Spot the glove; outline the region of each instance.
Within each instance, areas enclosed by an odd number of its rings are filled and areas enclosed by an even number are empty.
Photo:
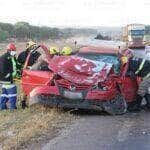
[[[131,70],[130,72],[127,72],[126,76],[132,77],[130,78],[132,79],[136,79],[136,77],[135,72],[134,74]]]
[[[16,78],[20,79],[22,75],[22,72],[19,70],[17,70]]]
[[[6,78],[10,77],[10,73],[9,73],[4,77]]]

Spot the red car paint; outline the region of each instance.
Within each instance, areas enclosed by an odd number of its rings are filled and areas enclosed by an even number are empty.
[[[53,78],[53,73],[52,73],[48,71],[34,71],[26,69],[23,70],[22,79],[22,86],[23,90],[26,95],[30,95],[29,94],[34,88],[45,85],[48,82]]]
[[[124,72],[124,68],[121,68],[122,71],[120,75],[115,75],[113,70],[113,66],[106,63],[100,62],[103,64],[99,69],[96,62],[90,60],[84,59],[80,57],[74,56],[57,56],[51,57],[46,47],[42,45],[41,47],[45,52],[47,56],[47,62],[51,71],[37,71],[29,70],[27,65],[30,55],[30,53],[26,61],[22,77],[22,84],[23,90],[26,95],[30,95],[31,98],[37,95],[53,95],[58,96],[63,98],[76,99],[74,100],[80,99],[84,99],[84,101],[89,101],[93,102],[102,101],[107,101],[111,100],[118,95],[118,91],[116,85],[118,85],[118,88],[123,96],[124,96],[127,102],[133,101],[137,90],[137,85],[136,81],[122,75],[122,72]],[[83,47],[80,52],[85,54],[89,53],[98,54],[112,54],[116,55],[116,50],[112,49],[105,50],[105,51],[95,47]],[[48,101],[52,101],[49,98]],[[96,107],[94,104],[92,107]],[[86,64],[88,66],[83,66]],[[70,104],[67,105],[71,106]],[[90,83],[89,81],[90,78]]]
[[[121,69],[121,73],[120,76],[115,76],[117,77],[113,79],[116,79],[116,82],[120,85],[120,89],[122,94],[125,98],[127,102],[133,102],[131,101],[135,100],[136,93],[138,88],[138,85],[137,80],[131,79],[130,77],[126,77],[125,74],[127,70],[128,66],[128,64],[127,64],[123,66],[121,66],[120,71]],[[98,54],[96,55],[107,54],[116,55],[116,57],[118,53],[117,49],[111,48],[113,47],[107,48],[102,48],[91,46],[86,46],[88,47],[83,47],[80,51],[79,53],[84,54],[82,55],[87,54]]]
[[[53,72],[58,74],[59,75],[63,78],[76,84],[87,85],[91,85],[104,81],[107,77],[112,68],[112,64],[107,64],[103,62],[99,63],[99,62],[86,59],[80,58],[82,57],[70,56],[71,57],[65,56],[55,56],[49,63],[49,67]]]
[[[30,52],[26,60],[23,71],[22,76],[22,86],[23,90],[26,95],[29,95],[32,90],[37,87],[42,86],[46,84],[52,79],[54,74],[52,72],[48,71],[44,71],[36,70],[38,71],[28,69],[28,63],[30,55]],[[46,55],[46,58],[47,62],[50,61],[52,56],[50,54],[46,46],[42,45],[39,46],[44,50],[44,51]]]

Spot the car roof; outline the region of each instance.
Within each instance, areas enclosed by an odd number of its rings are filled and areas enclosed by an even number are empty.
[[[102,46],[97,46],[99,47],[93,46],[84,46],[86,47],[82,47],[79,51],[79,54],[107,54],[116,55],[118,53],[118,49],[117,48]]]

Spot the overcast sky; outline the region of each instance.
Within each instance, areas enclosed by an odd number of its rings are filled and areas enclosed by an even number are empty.
[[[120,26],[125,25],[131,23],[137,23],[150,24],[150,14],[149,16],[150,8],[150,0],[0,0],[0,22],[7,22],[14,23],[18,21],[26,21],[31,24],[38,25],[43,26],[41,25],[52,26],[108,26]]]

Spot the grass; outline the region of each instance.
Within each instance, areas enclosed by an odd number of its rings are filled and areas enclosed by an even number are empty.
[[[21,145],[27,142],[34,137],[39,136],[42,134],[46,133],[46,131],[50,129],[52,130],[56,128],[61,128],[65,126],[72,121],[73,117],[68,113],[64,113],[59,111],[55,109],[49,109],[51,108],[46,109],[42,107],[41,107],[36,111],[32,111],[29,109],[24,110],[8,111],[4,111],[0,112],[0,149],[16,149]]]
[[[58,110],[59,109],[50,108],[42,106],[37,106],[35,110],[28,108],[24,110],[23,111],[19,105],[22,96],[22,92],[19,83],[16,83],[18,88],[18,99],[17,103],[18,107],[18,110],[12,111],[7,110],[3,111],[0,111],[0,149],[6,150],[13,149],[17,149],[22,145],[24,145],[33,139],[33,138],[38,139],[41,135],[46,134],[49,129],[53,135],[52,131],[53,132],[55,132],[55,129],[59,129],[66,126],[66,125],[71,123],[72,122],[74,117],[67,112],[63,112]]]
[[[32,138],[37,137],[38,137],[42,134],[47,134],[45,133],[49,130],[53,131],[57,128],[60,128],[65,126],[73,120],[73,116],[68,113],[61,112],[55,109],[46,109],[42,107],[38,108],[36,111],[32,111],[29,109],[23,110],[21,109],[19,104],[22,98],[22,93],[20,89],[20,86],[17,82],[18,92],[18,110],[14,111],[10,111],[8,110],[4,111],[0,111],[0,149],[6,150],[9,149],[16,149],[22,145],[29,142]],[[18,53],[23,50],[24,50],[25,46],[25,43],[17,43],[17,51]],[[0,46],[0,55],[5,52],[6,47],[8,43],[1,43]],[[56,45],[58,45],[62,47],[69,44],[63,44],[65,43],[59,41],[58,44],[56,41]],[[45,43],[49,46],[50,46],[50,43]],[[0,92],[1,94],[1,89]]]

